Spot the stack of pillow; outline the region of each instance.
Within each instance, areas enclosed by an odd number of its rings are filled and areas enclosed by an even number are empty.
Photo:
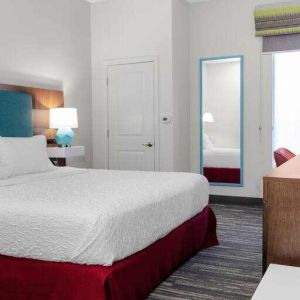
[[[43,172],[49,171],[55,169],[54,165],[51,162],[48,157],[47,150],[47,142],[45,136],[40,135],[35,137],[23,138],[0,137],[0,179],[3,179],[20,175]]]

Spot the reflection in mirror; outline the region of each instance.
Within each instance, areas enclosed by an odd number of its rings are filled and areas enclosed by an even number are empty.
[[[200,103],[201,111],[201,131],[201,148],[200,150],[201,172],[209,181],[213,185],[227,185],[240,186],[243,184],[243,180],[242,123],[242,109],[243,101],[242,97],[243,93],[242,87],[243,57],[240,56],[236,57],[228,57],[220,58],[202,59],[200,63],[201,91],[201,99]]]

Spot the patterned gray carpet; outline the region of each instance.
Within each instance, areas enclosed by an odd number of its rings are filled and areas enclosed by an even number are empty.
[[[261,278],[262,250],[262,208],[254,207],[227,205],[212,205],[218,219],[218,235],[220,246],[214,247],[200,252],[180,268],[154,291],[147,300],[183,299],[202,300],[242,300],[251,298]]]

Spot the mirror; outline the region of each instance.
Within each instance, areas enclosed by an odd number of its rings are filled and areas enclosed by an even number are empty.
[[[236,56],[232,57],[227,57],[200,59],[200,173],[206,176],[211,185],[238,186],[243,186],[243,56]]]

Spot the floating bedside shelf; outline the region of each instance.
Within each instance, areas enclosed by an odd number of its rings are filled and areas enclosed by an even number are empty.
[[[48,147],[47,149],[49,157],[50,158],[70,158],[74,157],[83,156],[85,155],[85,147],[83,146],[73,146],[71,147],[64,148],[58,147]]]
[[[83,156],[85,155],[85,147],[83,146],[74,146],[65,148],[67,147],[61,148],[63,147],[48,147],[47,149],[48,155],[53,164],[57,166],[66,166],[66,160],[72,158]]]

